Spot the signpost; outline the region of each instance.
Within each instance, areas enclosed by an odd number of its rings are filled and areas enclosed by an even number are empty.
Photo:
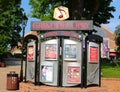
[[[54,13],[53,18],[59,20],[64,20],[69,18],[69,13],[68,8],[63,6],[58,6],[60,7],[56,7],[54,10]]]

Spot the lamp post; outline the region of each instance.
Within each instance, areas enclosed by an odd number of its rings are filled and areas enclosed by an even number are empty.
[[[23,53],[24,49],[24,40],[25,28],[26,27],[28,18],[27,17],[25,13],[24,13],[22,17],[22,28],[23,32],[22,33],[22,51],[21,64],[20,77],[20,81],[23,81],[23,65],[24,55],[24,51]]]

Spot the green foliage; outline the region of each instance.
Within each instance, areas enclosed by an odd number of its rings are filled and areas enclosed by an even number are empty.
[[[12,47],[17,46],[17,42],[20,41],[21,38],[20,37],[21,28],[20,23],[21,25],[22,16],[23,14],[22,13],[23,9],[21,7],[20,9],[21,0],[0,0],[0,59],[2,55],[2,54],[6,52],[7,52],[8,48],[7,50],[8,47],[14,48]]]
[[[120,58],[119,58],[115,61],[117,66],[120,66]]]
[[[116,28],[115,33],[115,42],[118,47],[117,48],[117,52],[120,53],[120,26],[119,24]]]
[[[89,0],[74,0],[76,1],[72,0],[30,0],[29,4],[30,4],[32,8],[31,9],[32,15],[30,16],[41,19],[42,20],[52,20],[53,18],[53,11],[55,7],[61,6],[65,6],[69,8],[70,17],[69,20],[79,20],[83,19],[90,20],[94,20],[94,22],[95,24],[108,23],[110,18],[113,18],[113,16],[111,12],[115,11],[115,7],[111,6],[110,7],[110,2],[111,4],[112,0],[91,0],[93,1]]]

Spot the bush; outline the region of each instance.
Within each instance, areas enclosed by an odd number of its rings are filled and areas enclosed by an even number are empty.
[[[120,67],[120,58],[117,58],[119,59],[115,59],[117,60],[115,61],[118,67],[119,65]]]
[[[14,57],[17,58],[21,58],[21,54],[14,54]]]

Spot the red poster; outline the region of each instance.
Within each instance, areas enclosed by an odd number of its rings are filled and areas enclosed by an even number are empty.
[[[70,83],[80,83],[80,67],[77,67],[69,66],[68,69],[67,82]]]
[[[98,56],[99,58],[98,53],[98,48],[96,47],[92,47],[91,45],[90,49],[90,53],[89,51],[90,55],[89,58],[90,56],[90,61],[88,62],[96,62],[94,63],[98,62]]]
[[[56,44],[46,44],[45,49],[45,59],[57,59],[57,49]]]
[[[30,61],[34,61],[35,59],[35,57],[34,46],[28,46],[28,47],[27,60]]]

